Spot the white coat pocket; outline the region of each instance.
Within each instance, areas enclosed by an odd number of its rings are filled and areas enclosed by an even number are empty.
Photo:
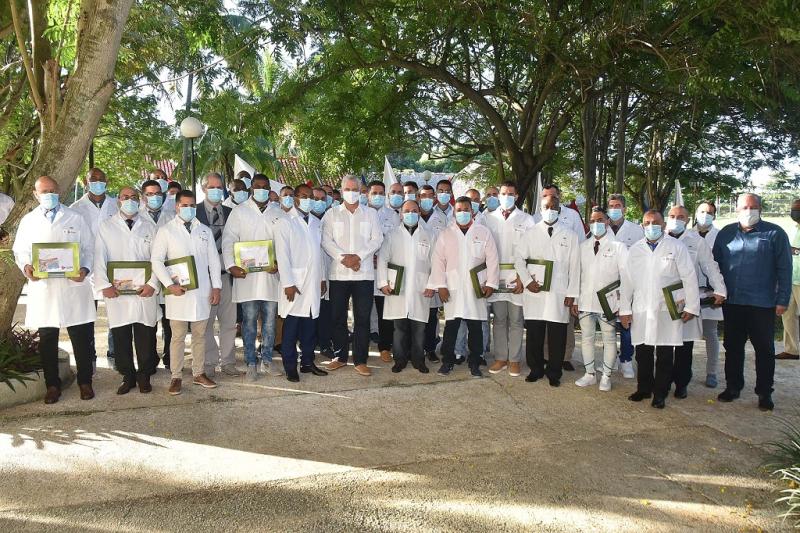
[[[417,256],[418,260],[423,261],[427,261],[430,256],[430,252],[431,248],[429,242],[418,242],[417,245]]]
[[[365,240],[369,240],[370,239],[371,231],[371,226],[370,222],[360,222],[360,233],[361,237]]]
[[[473,258],[478,259],[483,259],[484,257],[485,241],[475,240],[470,243],[470,251]]]

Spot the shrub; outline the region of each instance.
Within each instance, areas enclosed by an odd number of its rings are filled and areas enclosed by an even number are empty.
[[[772,475],[787,483],[788,487],[781,491],[782,497],[777,499],[776,503],[781,504],[787,510],[780,516],[785,520],[791,520],[795,528],[800,528],[800,428],[794,421],[784,418],[776,418],[782,427],[781,432],[784,439],[767,444],[771,450],[768,466],[773,470]]]
[[[41,369],[40,358],[38,352],[39,339],[37,331],[31,331],[15,326],[11,331],[8,337],[0,339],[0,382],[4,383],[10,387],[13,392],[15,382],[27,386],[26,381],[33,381],[27,374]]]

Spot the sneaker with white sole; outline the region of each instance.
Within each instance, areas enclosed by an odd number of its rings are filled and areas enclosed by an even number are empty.
[[[602,391],[606,392],[611,390],[611,380],[610,376],[604,374],[601,378],[599,387],[600,391]]]
[[[266,366],[266,374],[273,376],[280,376],[284,375],[282,363],[280,364],[273,359]]]
[[[241,371],[233,364],[225,364],[220,367],[222,373],[228,376],[237,377],[241,376],[245,373]]]
[[[633,379],[635,376],[632,360],[627,362],[620,362],[620,369],[624,378],[629,379]]]
[[[252,382],[257,380],[258,378],[257,366],[254,364],[250,365],[248,365],[246,373],[246,376],[247,380]]]
[[[585,387],[597,384],[596,383],[596,378],[595,374],[587,373],[579,379],[575,381],[575,385],[581,387]]]

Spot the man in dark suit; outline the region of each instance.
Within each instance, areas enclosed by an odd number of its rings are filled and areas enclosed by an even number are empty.
[[[207,376],[213,377],[218,363],[223,373],[230,376],[240,376],[244,374],[235,366],[236,305],[232,301],[232,281],[228,272],[222,269],[222,287],[220,300],[217,305],[212,306],[206,329],[206,343],[205,372]],[[232,208],[222,205],[225,185],[222,176],[217,173],[209,173],[201,181],[201,186],[206,199],[197,206],[196,214],[198,221],[211,228],[221,262],[222,234]],[[219,345],[216,341],[214,333],[215,320],[219,321]]]

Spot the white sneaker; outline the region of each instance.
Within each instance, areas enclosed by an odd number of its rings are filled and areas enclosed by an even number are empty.
[[[580,387],[585,387],[596,384],[596,379],[595,374],[586,373],[583,377],[575,381],[575,384]]]
[[[254,364],[250,365],[248,365],[246,373],[246,377],[248,381],[255,381],[258,379],[257,366]]]
[[[627,361],[629,362],[624,362],[620,363],[620,367],[623,377],[627,379],[633,379],[635,376],[632,361]]]
[[[265,373],[272,376],[282,376],[284,373],[282,369],[282,364],[278,364],[274,359],[264,366],[265,368]]]
[[[610,376],[604,374],[601,378],[599,387],[600,391],[602,391],[606,392],[611,390],[611,380]]]

